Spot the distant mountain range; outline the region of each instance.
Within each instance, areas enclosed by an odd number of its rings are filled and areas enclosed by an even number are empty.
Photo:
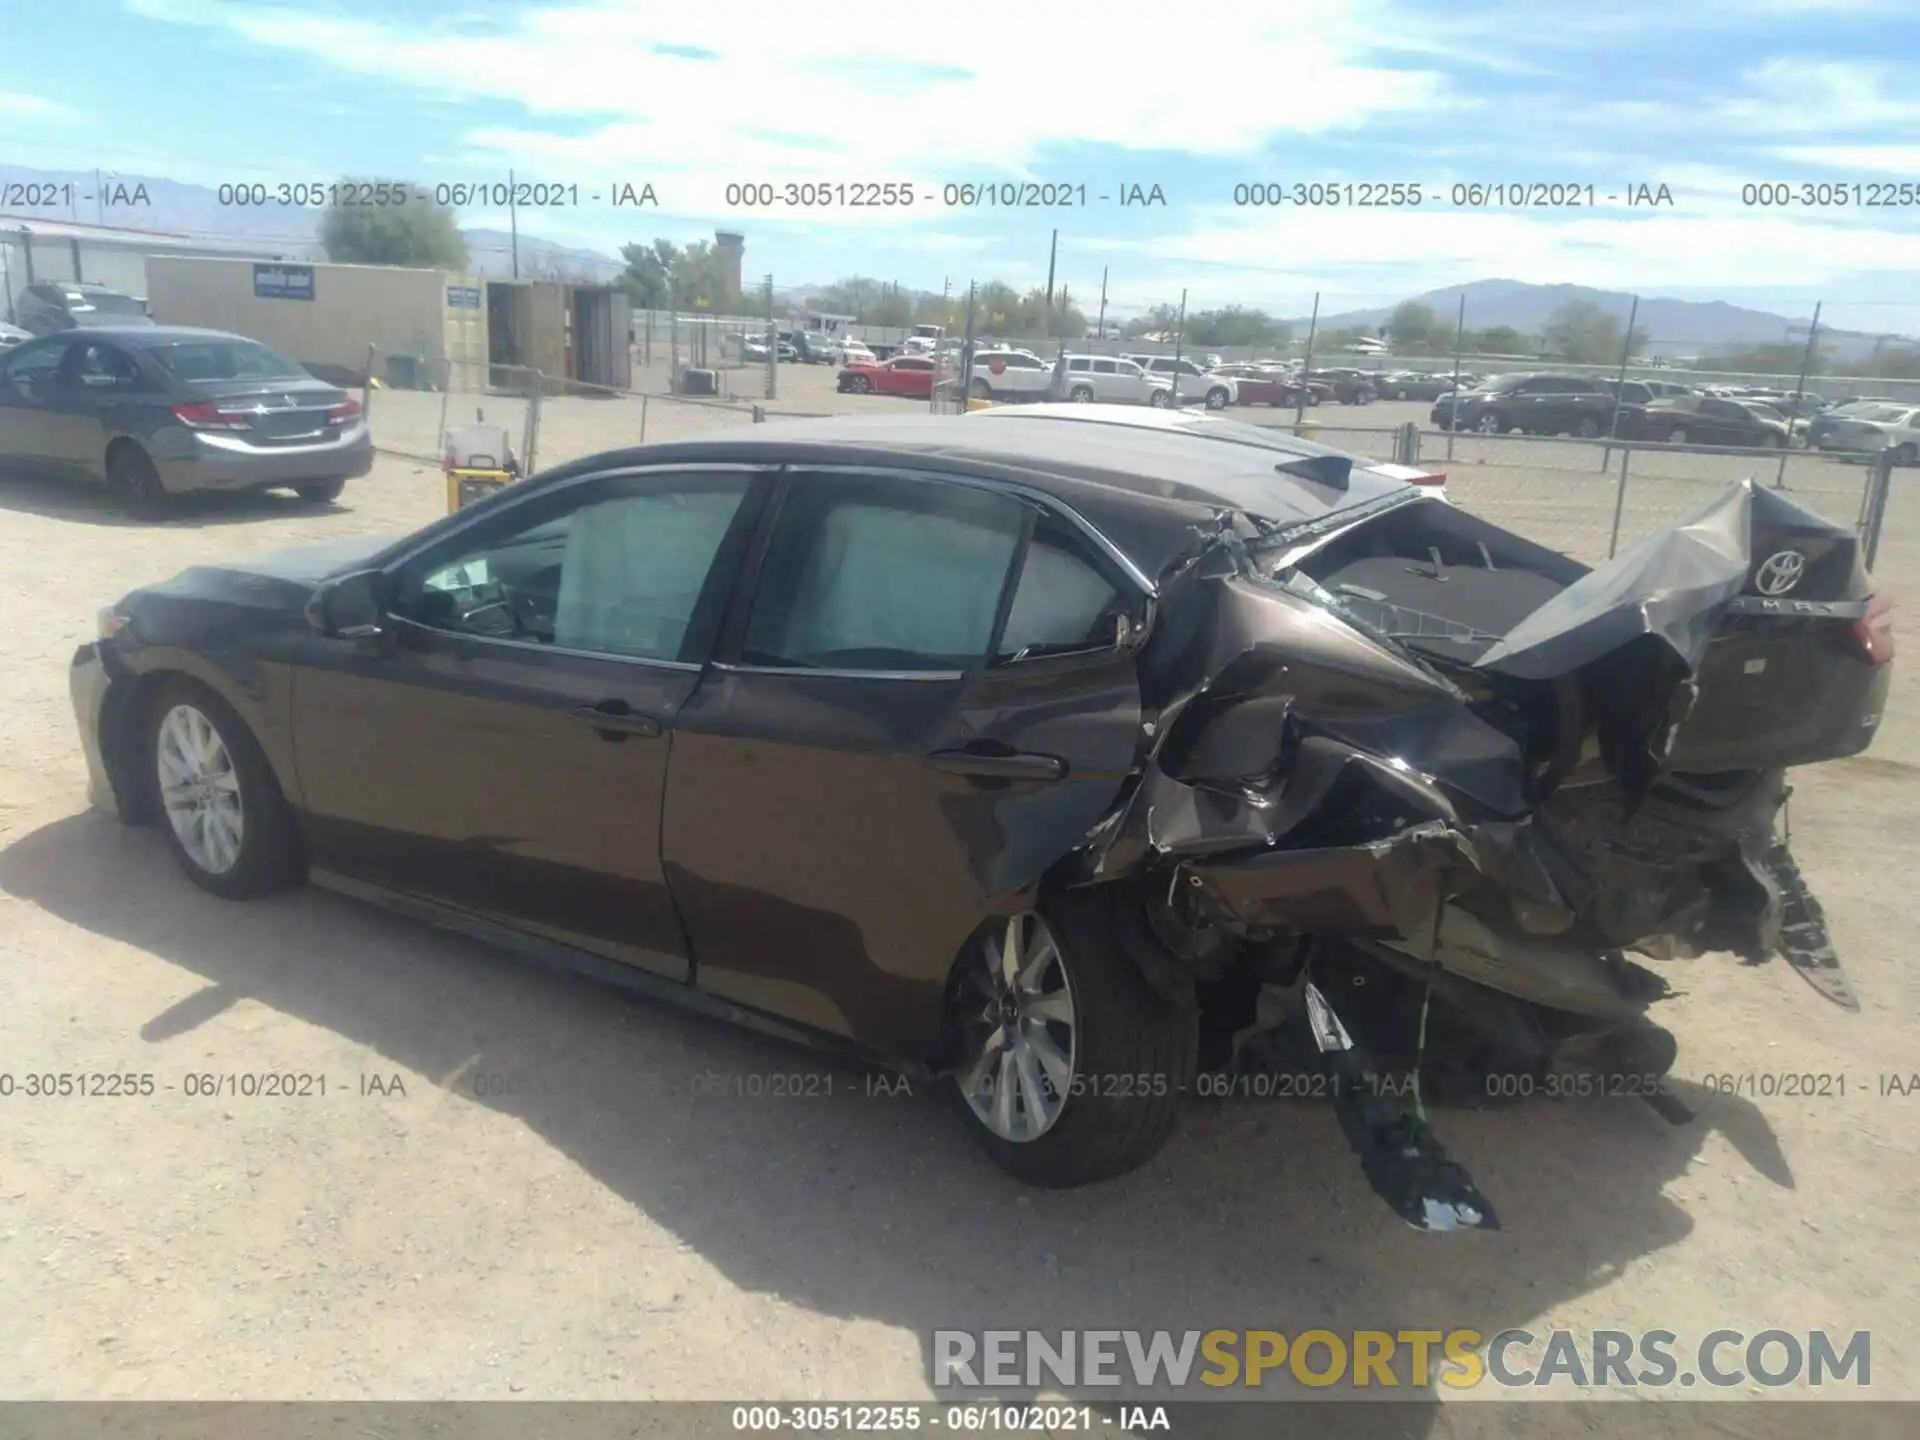
[[[1809,321],[1719,302],[1701,302],[1642,296],[1633,322],[1648,338],[1644,353],[1672,358],[1751,344],[1805,343]],[[1567,284],[1543,285],[1504,279],[1488,279],[1426,292],[1409,298],[1433,310],[1450,328],[1465,297],[1467,327],[1476,331],[1506,325],[1531,336],[1540,332],[1560,306],[1571,300],[1591,301],[1625,326],[1635,303],[1631,294]],[[1376,328],[1387,320],[1395,306],[1319,316],[1320,329]],[[1878,336],[1822,328],[1820,346],[1842,356],[1871,351]],[[1290,322],[1299,332],[1307,328],[1307,316]]]
[[[224,203],[217,189],[121,172],[59,172],[0,164],[0,198],[36,189],[56,191],[61,203],[10,212],[0,204],[0,224],[10,217],[169,232],[210,244],[239,245],[266,250],[288,260],[323,258],[318,238],[320,211],[292,205]],[[565,246],[523,233],[518,238],[519,274],[524,278],[559,278],[608,281],[625,269],[621,261],[599,252]],[[514,273],[515,240],[509,231],[470,227],[462,230],[473,273],[489,278],[507,278]],[[111,204],[111,199],[143,189],[148,203],[141,205]]]

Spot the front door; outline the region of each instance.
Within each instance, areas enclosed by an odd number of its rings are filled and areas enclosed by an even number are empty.
[[[1143,597],[1072,524],[1008,493],[948,481],[871,472],[793,474],[766,530],[750,605],[737,607],[713,671],[678,717],[662,833],[667,872],[693,942],[700,988],[894,1055],[928,1058],[938,1045],[945,980],[969,938],[989,917],[1027,908],[1020,895],[1111,806],[1133,761],[1141,723],[1132,651],[1116,641],[1119,615],[1137,618]]]
[[[50,339],[38,342],[25,342],[0,360],[0,468],[30,472],[59,473],[61,423],[57,404],[60,366],[71,342],[64,339]]]
[[[658,834],[669,752],[682,708],[697,685],[768,481],[746,468],[714,468],[587,477],[491,512],[393,569],[390,635],[380,640],[314,639],[302,659],[293,697],[296,761],[315,865],[367,883],[444,903],[676,979],[688,977],[687,945],[662,873]]]

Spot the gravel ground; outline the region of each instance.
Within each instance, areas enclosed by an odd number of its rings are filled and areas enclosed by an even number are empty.
[[[0,480],[0,566],[10,624],[0,631],[0,714],[0,1072],[133,1072],[157,1077],[150,1098],[0,1099],[0,1394],[15,1398],[907,1398],[923,1394],[932,1329],[997,1325],[1199,1328],[1662,1327],[1694,1340],[1716,1327],[1872,1330],[1877,1397],[1920,1396],[1913,1246],[1920,1100],[1881,1095],[1881,1076],[1919,1071],[1906,875],[1920,862],[1920,740],[1910,661],[1872,754],[1802,772],[1793,809],[1794,839],[1865,1005],[1858,1017],[1824,1004],[1781,963],[1753,970],[1716,956],[1679,968],[1684,993],[1661,1018],[1680,1035],[1679,1084],[1702,1118],[1676,1130],[1633,1101],[1568,1102],[1437,1117],[1440,1130],[1502,1212],[1503,1233],[1435,1240],[1404,1230],[1373,1200],[1326,1109],[1268,1102],[1194,1108],[1166,1152],[1134,1177],[1074,1195],[1025,1191],[990,1168],[933,1096],[876,1096],[810,1057],[630,999],[316,891],[240,907],[205,897],[176,874],[158,838],[86,812],[65,669],[100,605],[197,560],[426,521],[440,510],[442,482],[430,468],[387,457],[334,508],[279,498],[199,503],[162,526],[131,525],[88,495]],[[1600,474],[1551,469],[1571,447],[1530,441],[1470,466],[1464,441],[1449,472],[1463,501],[1539,531],[1612,513]],[[637,401],[548,401],[543,462],[638,437]],[[1882,581],[1911,603],[1920,577],[1920,516],[1906,476],[1888,518]],[[1817,1099],[1727,1098],[1705,1088],[1728,1072],[1845,1076],[1845,1095]],[[325,1075],[325,1098],[188,1097],[189,1075]],[[438,396],[378,396],[375,432],[396,450],[437,432]],[[899,404],[834,398],[826,372],[783,374],[780,410]],[[792,1100],[724,1093],[781,1073],[828,1076],[833,1093]],[[1842,466],[1799,458],[1790,484],[1845,511]],[[648,438],[743,419],[653,400]],[[1663,506],[1714,484],[1671,475],[1653,492]],[[1426,407],[1379,405],[1361,419],[1382,427]]]

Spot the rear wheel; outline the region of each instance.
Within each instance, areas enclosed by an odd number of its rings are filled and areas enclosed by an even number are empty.
[[[329,480],[303,483],[295,486],[295,492],[301,499],[310,503],[329,504],[337,501],[345,489],[346,481],[342,477]]]
[[[1580,438],[1598,438],[1601,432],[1600,423],[1594,417],[1583,417],[1577,422],[1574,433]]]
[[[1197,1065],[1198,1011],[1177,1006],[1153,991],[1122,947],[1117,886],[1061,896],[1037,912],[996,921],[961,960],[950,995],[959,1051],[953,1089],[970,1129],[998,1165],[1026,1183],[1064,1189],[1114,1177],[1143,1165],[1166,1142]]]
[[[1205,397],[1205,407],[1210,410],[1220,410],[1226,407],[1230,398],[1229,393],[1225,388],[1216,387],[1208,390]]]
[[[1168,408],[1170,401],[1168,391],[1157,389],[1150,394],[1149,405],[1153,408]]]
[[[1667,441],[1671,444],[1687,444],[1689,439],[1689,433],[1684,426],[1675,426],[1668,432]]]
[[[108,452],[106,468],[110,487],[128,512],[142,518],[156,518],[167,511],[172,497],[165,488],[157,468],[143,449],[129,441],[123,441]]]
[[[206,891],[227,899],[253,898],[293,884],[299,876],[299,843],[288,808],[263,752],[240,717],[207,687],[183,678],[162,683],[148,712],[145,753],[166,841],[190,879]]]
[[[1083,385],[1075,385],[1069,393],[1069,400],[1078,403],[1091,403],[1094,398],[1094,393],[1090,386]]]
[[[984,379],[976,379],[971,382],[969,393],[973,398],[987,400],[992,398],[992,392],[990,387]]]
[[[1912,466],[1920,462],[1920,451],[1913,442],[1906,442],[1895,448],[1892,458],[1895,465],[1902,466]]]
[[[1488,413],[1481,416],[1474,424],[1474,428],[1478,433],[1487,434],[1500,434],[1505,433],[1508,427],[1499,415],[1492,413]]]

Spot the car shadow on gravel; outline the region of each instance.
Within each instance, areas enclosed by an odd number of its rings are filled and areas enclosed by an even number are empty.
[[[379,1055],[367,1070],[401,1067],[515,1118],[748,1291],[778,1296],[826,1316],[898,1326],[917,1336],[930,1374],[934,1329],[1209,1328],[1477,1328],[1487,1335],[1562,1306],[1689,1235],[1690,1216],[1663,1192],[1717,1129],[1772,1186],[1794,1183],[1766,1120],[1747,1102],[1718,1097],[1691,1126],[1672,1128],[1637,1100],[1435,1112],[1435,1127],[1501,1212],[1503,1232],[1437,1237],[1410,1232],[1370,1193],[1328,1107],[1277,1102],[1194,1103],[1170,1146],[1140,1173],[1073,1193],[1030,1190],[995,1171],[936,1097],[878,1087],[856,1071],[313,889],[246,906],[223,903],[189,886],[156,835],[87,811],[20,835],[0,856],[0,889],[90,933],[146,951],[201,978],[205,985],[127,1037],[130,1067],[167,1071],[205,1054],[205,1035],[179,1043],[244,999],[325,1029]],[[1422,1411],[1409,1410],[1396,1433],[1426,1434]]]
[[[175,496],[166,514],[156,520],[131,516],[105,487],[0,471],[0,510],[104,527],[142,529],[169,528],[204,528],[314,515],[343,508],[337,505],[308,502],[287,491],[198,492]]]

